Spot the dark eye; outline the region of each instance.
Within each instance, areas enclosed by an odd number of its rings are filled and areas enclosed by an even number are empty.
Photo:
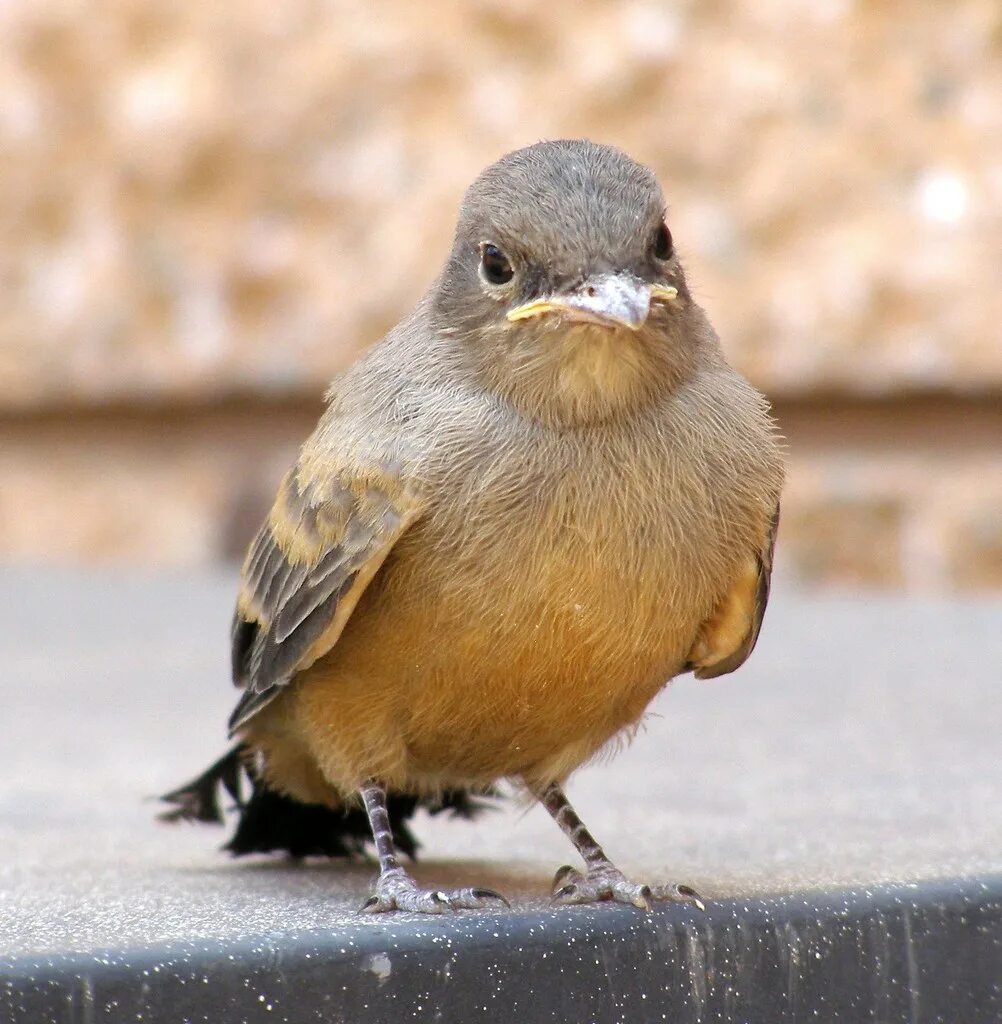
[[[481,247],[481,270],[484,280],[493,285],[502,285],[511,281],[514,275],[514,271],[509,261],[502,251],[495,244],[485,243]]]
[[[673,241],[671,233],[666,223],[662,221],[656,233],[653,244],[653,254],[658,260],[665,261],[669,260],[673,254]]]

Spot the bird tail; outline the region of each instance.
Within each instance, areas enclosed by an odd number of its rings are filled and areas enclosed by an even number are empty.
[[[242,744],[236,745],[198,777],[160,798],[173,807],[159,815],[160,821],[172,822],[183,820],[222,824],[226,821],[220,804],[221,790],[230,796],[238,816],[235,831],[224,849],[236,856],[282,851],[296,858],[315,856],[358,858],[364,856],[373,839],[365,809],[354,805],[336,809],[324,805],[304,803],[268,787],[255,771]],[[419,844],[409,826],[409,820],[420,806],[435,814],[448,810],[453,817],[470,818],[491,806],[492,790],[474,794],[467,790],[448,790],[433,800],[403,793],[388,793],[387,807],[396,848],[414,860]]]

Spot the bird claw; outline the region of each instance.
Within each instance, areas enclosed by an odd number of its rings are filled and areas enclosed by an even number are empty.
[[[669,884],[655,887],[652,891],[653,900],[663,901],[686,902],[691,904],[703,913],[707,910],[704,900],[696,890],[685,884]]]
[[[396,910],[416,913],[439,914],[466,909],[486,909],[499,902],[510,910],[510,904],[503,895],[487,888],[463,888],[451,890],[433,890],[421,889],[412,878],[402,870],[385,872],[379,877],[373,894],[367,898],[359,909],[360,913],[370,914],[390,912]]]
[[[511,904],[502,894],[494,890],[486,888],[474,888],[469,890],[477,899],[493,900],[500,901],[507,909],[511,910]]]
[[[555,890],[560,887],[562,883],[569,877],[577,876],[580,877],[580,872],[570,865],[565,864],[558,869],[554,876],[552,887]]]
[[[567,864],[560,868],[554,878],[551,902],[558,905],[570,905],[609,901],[629,904],[646,911],[650,911],[653,901],[668,900],[693,903],[700,911],[705,911],[705,904],[696,892],[687,885],[665,885],[653,889],[649,886],[629,880],[615,867],[610,864],[591,867],[585,875]]]

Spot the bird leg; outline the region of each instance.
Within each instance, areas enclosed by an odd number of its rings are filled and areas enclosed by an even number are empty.
[[[654,888],[630,881],[611,861],[574,810],[560,786],[556,782],[544,787],[537,797],[584,859],[586,867],[584,875],[569,865],[562,866],[554,877],[552,898],[554,902],[562,904],[577,904],[609,900],[631,904],[645,910],[650,910],[652,900],[673,900],[690,902],[701,910],[705,909],[702,899],[691,887],[684,885],[667,885]]]
[[[373,893],[360,908],[361,912],[377,913],[395,910],[423,913],[441,913],[459,909],[477,909],[490,907],[496,900],[508,907],[507,900],[497,892],[483,888],[465,888],[450,890],[422,890],[400,864],[393,838],[387,808],[385,786],[371,780],[359,787],[372,831],[379,863],[379,875]]]

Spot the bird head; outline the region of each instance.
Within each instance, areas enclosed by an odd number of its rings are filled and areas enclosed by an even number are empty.
[[[681,379],[691,363],[693,343],[704,322],[699,309],[691,302],[666,219],[665,199],[653,173],[615,148],[579,140],[544,142],[511,153],[486,169],[468,188],[461,210],[453,248],[432,300],[436,328],[466,350],[484,384],[532,416],[561,423],[594,422],[627,410]]]

